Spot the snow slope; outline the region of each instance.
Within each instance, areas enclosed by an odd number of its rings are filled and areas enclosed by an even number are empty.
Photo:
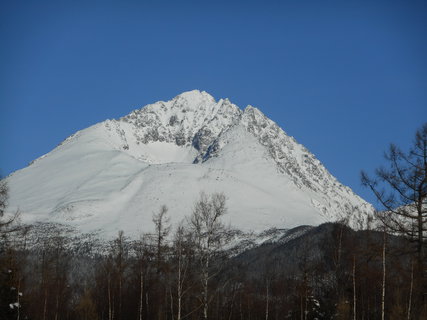
[[[34,161],[30,166],[15,172],[7,178],[10,189],[9,211],[20,209],[24,222],[48,221],[69,224],[84,232],[99,232],[106,238],[113,237],[120,229],[133,238],[152,229],[151,215],[163,204],[168,205],[172,223],[177,223],[191,213],[193,204],[201,192],[224,192],[228,199],[229,212],[225,220],[240,229],[260,231],[271,227],[288,228],[304,224],[315,224],[336,219],[350,212],[372,212],[372,207],[333,177],[314,156],[257,109],[249,105],[243,111],[226,99],[217,101],[207,93],[195,90],[182,94],[167,102],[158,102],[134,111],[121,119],[104,121],[74,134],[49,153]]]

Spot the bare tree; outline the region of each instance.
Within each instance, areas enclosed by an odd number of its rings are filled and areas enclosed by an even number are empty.
[[[182,223],[177,228],[174,235],[173,249],[175,258],[176,260],[175,265],[176,281],[175,279],[176,287],[177,304],[176,319],[181,320],[183,317],[182,313],[183,305],[183,299],[189,288],[186,289],[185,285],[188,279],[188,273],[190,266],[190,262],[192,251],[189,244],[187,233]]]
[[[189,229],[192,235],[196,252],[200,266],[200,270],[202,291],[201,302],[203,309],[203,318],[208,320],[208,308],[210,300],[209,291],[209,280],[216,274],[213,270],[211,264],[215,256],[222,251],[226,240],[229,229],[225,226],[221,219],[227,212],[225,195],[221,193],[215,193],[209,196],[202,192],[199,199],[195,204],[192,215],[189,219]]]
[[[356,284],[356,258],[354,254],[353,257],[353,266],[352,271],[353,289],[353,319],[356,320],[357,318],[357,303]]]
[[[396,146],[392,144],[385,156],[388,166],[377,169],[375,179],[370,178],[363,170],[361,174],[362,183],[371,189],[379,201],[384,206],[385,211],[379,215],[385,225],[393,232],[398,232],[403,234],[417,243],[417,253],[419,265],[422,265],[424,257],[424,249],[427,227],[427,122],[416,132],[414,141],[412,146],[408,152],[404,152]]]
[[[0,179],[0,236],[3,238],[8,234],[12,232],[18,231],[20,227],[17,223],[19,216],[19,212],[18,210],[10,216],[6,217],[6,209],[8,205],[9,193],[9,189],[7,183],[5,179]]]
[[[161,266],[163,257],[163,253],[165,246],[165,241],[170,231],[170,219],[167,214],[168,208],[164,205],[162,205],[158,213],[153,214],[152,220],[155,225],[155,230],[156,252],[156,259],[157,271],[159,274]]]
[[[18,274],[18,265],[13,268],[10,266],[10,261],[14,260],[18,258],[16,254],[15,247],[12,242],[17,242],[15,241],[10,241],[18,237],[11,237],[11,233],[12,233],[22,230],[18,222],[19,212],[18,210],[12,216],[6,216],[6,210],[8,203],[9,189],[5,179],[0,179],[0,302],[0,314],[13,314],[17,309],[17,314],[16,318],[20,319],[20,295],[21,286],[20,279],[16,285],[18,288],[16,297],[11,295],[13,291],[11,286],[13,278],[18,277],[19,279],[22,275]],[[6,274],[7,276],[2,277],[2,272],[4,269],[9,270]],[[12,310],[7,302],[14,302]],[[13,259],[8,256],[12,255]]]
[[[126,239],[122,230],[120,230],[116,239],[113,241],[111,250],[114,256],[115,264],[114,264],[117,277],[118,294],[118,310],[117,315],[119,320],[122,318],[122,301],[123,289],[124,273],[127,266],[126,264],[127,248]]]
[[[0,218],[4,217],[3,216],[8,203],[8,187],[5,180],[1,178],[0,183]]]
[[[144,306],[145,302],[144,295],[148,296],[148,293],[144,292],[146,274],[148,273],[148,261],[150,260],[151,252],[147,233],[140,237],[139,241],[135,242],[135,246],[134,248],[136,255],[138,267],[139,285],[138,313],[138,319],[143,320]]]

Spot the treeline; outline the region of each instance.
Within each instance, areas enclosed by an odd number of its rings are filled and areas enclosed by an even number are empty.
[[[1,274],[1,300],[0,319],[104,319],[108,320],[143,319],[365,319],[426,319],[424,275],[420,274],[412,244],[403,238],[372,230],[355,231],[340,223],[325,224],[318,227],[301,227],[283,233],[283,238],[258,245],[244,240],[241,233],[224,225],[220,219],[226,212],[225,196],[221,194],[202,195],[195,205],[193,212],[183,223],[173,228],[169,222],[167,208],[163,206],[153,217],[155,229],[137,240],[130,240],[120,231],[115,239],[107,243],[96,243],[91,238],[77,242],[74,234],[64,227],[50,225],[43,230],[19,229],[9,233],[3,232],[0,260]]]

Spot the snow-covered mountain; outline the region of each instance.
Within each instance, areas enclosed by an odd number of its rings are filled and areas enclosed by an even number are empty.
[[[304,224],[315,224],[336,219],[350,212],[362,213],[373,211],[370,205],[336,180],[314,156],[256,108],[249,106],[242,110],[227,99],[217,101],[207,93],[195,90],[181,94],[167,102],[161,101],[134,111],[118,120],[107,120],[76,133],[68,138],[52,151],[36,160],[29,166],[12,174],[7,178],[10,190],[9,211],[19,209],[24,222],[46,221],[70,224],[83,232],[99,231],[106,237],[114,236],[118,230],[124,230],[129,236],[136,237],[142,231],[152,231],[152,214],[163,204],[168,206],[172,223],[177,223],[191,213],[193,204],[201,192],[224,192],[228,200],[228,214],[225,221],[241,229],[260,231],[270,227],[289,228]]]

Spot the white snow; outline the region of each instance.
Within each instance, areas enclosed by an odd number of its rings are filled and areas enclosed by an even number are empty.
[[[226,222],[245,230],[261,231],[270,227],[289,228],[304,224],[316,224],[336,218],[351,206],[371,213],[372,207],[330,175],[317,159],[258,110],[249,106],[243,111],[226,99],[216,102],[208,93],[194,90],[182,94],[168,102],[159,102],[134,111],[119,120],[107,120],[79,132],[68,138],[58,147],[29,166],[9,176],[10,198],[9,212],[19,208],[23,222],[47,221],[71,224],[83,232],[100,231],[105,238],[114,237],[119,229],[132,237],[138,237],[140,232],[148,232],[153,229],[152,214],[163,204],[167,205],[174,225],[191,213],[193,204],[201,192],[224,192],[228,200],[229,214],[225,217]]]

